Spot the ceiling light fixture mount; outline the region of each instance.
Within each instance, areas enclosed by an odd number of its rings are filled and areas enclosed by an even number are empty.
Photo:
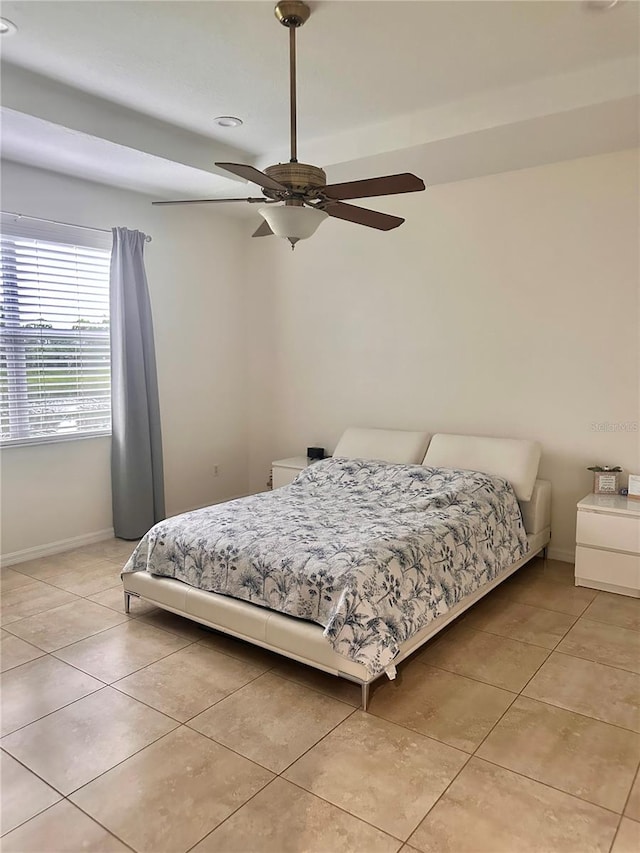
[[[403,223],[405,219],[343,202],[348,200],[421,191],[425,189],[423,181],[411,172],[327,185],[325,171],[317,166],[298,162],[297,151],[296,31],[310,18],[310,7],[302,0],[281,0],[275,7],[274,13],[279,22],[289,30],[290,138],[290,162],[267,166],[263,172],[251,165],[234,163],[215,163],[217,167],[257,185],[261,188],[262,198],[205,199],[153,202],[153,204],[184,204],[223,203],[241,201],[269,205],[258,210],[265,220],[255,232],[254,237],[274,235],[288,239],[293,249],[298,241],[310,237],[321,223],[328,216],[383,231],[394,229]]]
[[[14,35],[17,31],[17,26],[11,21],[5,18],[0,18],[0,35]]]
[[[304,25],[310,16],[310,9],[308,5],[300,0],[281,0],[275,7],[274,12],[275,16],[282,24],[288,28],[298,28]]]
[[[237,117],[231,116],[218,116],[214,118],[214,122],[220,127],[229,128],[241,126],[243,124],[243,120]]]

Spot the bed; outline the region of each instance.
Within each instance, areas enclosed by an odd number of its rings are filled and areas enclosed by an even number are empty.
[[[529,441],[390,430],[346,430],[331,458],[309,466],[289,486],[168,519],[154,526],[143,538],[122,572],[126,611],[131,596],[361,685],[363,709],[367,707],[370,685],[383,674],[394,679],[397,664],[548,545],[550,537],[550,483],[537,479],[541,446]]]

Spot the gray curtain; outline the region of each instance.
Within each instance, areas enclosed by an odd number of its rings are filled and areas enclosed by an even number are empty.
[[[152,319],[143,254],[146,234],[125,228],[114,228],[110,275],[112,410],[112,447],[111,460],[114,536],[125,539],[138,539],[155,523],[165,518],[161,427]]]

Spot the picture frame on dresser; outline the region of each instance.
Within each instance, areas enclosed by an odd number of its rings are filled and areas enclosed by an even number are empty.
[[[640,474],[630,474],[628,478],[628,483],[627,496],[629,499],[636,500],[640,501]]]
[[[600,495],[614,495],[618,493],[619,476],[617,472],[603,471],[605,472],[596,472],[594,475],[594,493]]]

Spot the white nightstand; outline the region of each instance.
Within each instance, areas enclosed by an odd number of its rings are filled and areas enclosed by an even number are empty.
[[[619,593],[640,598],[640,502],[617,495],[610,496],[590,494],[577,504],[577,519],[575,581],[576,585]]]
[[[315,460],[310,460],[304,455],[299,457],[293,457],[272,462],[272,488],[275,489],[290,484],[295,478],[299,472],[305,468]]]

